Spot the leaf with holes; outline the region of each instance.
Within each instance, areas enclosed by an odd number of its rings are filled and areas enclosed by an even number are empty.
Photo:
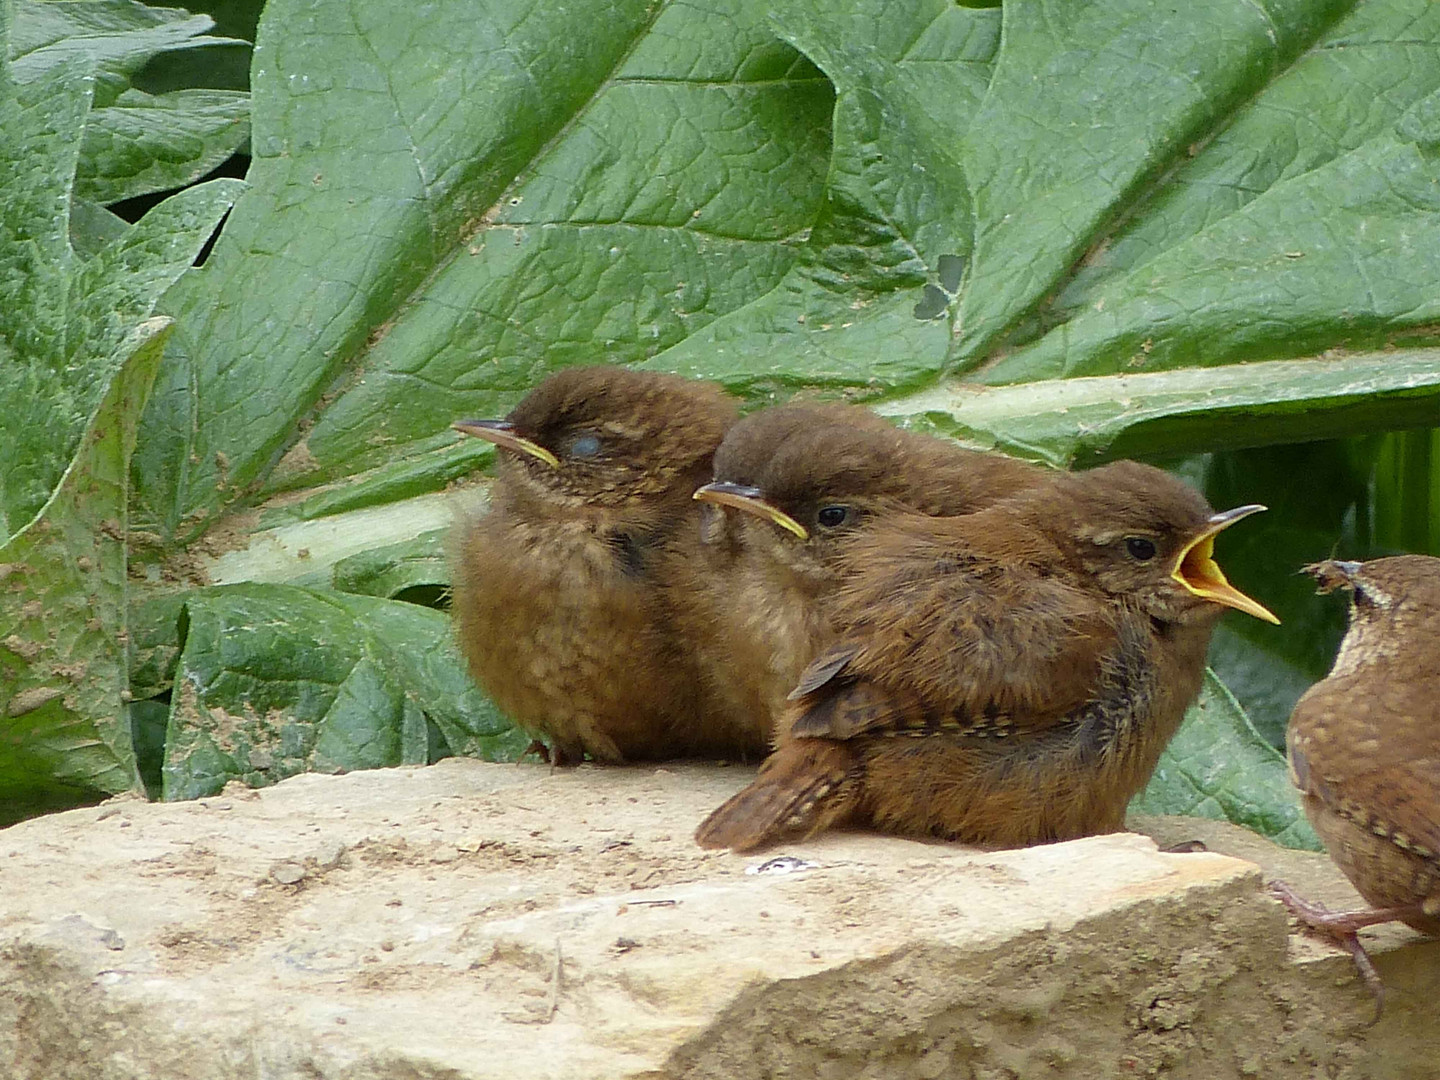
[[[151,315],[159,296],[185,271],[243,186],[239,181],[218,181],[192,188],[159,203],[137,223],[83,251],[72,246],[69,226],[76,171],[97,82],[94,63],[84,57],[54,64],[18,82],[14,65],[0,62],[0,398],[7,412],[6,437],[0,441],[0,689],[4,737],[0,742],[0,820],[9,820],[29,806],[136,788],[139,784],[125,702],[129,693],[126,654],[129,464],[143,411],[159,366],[170,320]],[[8,9],[0,8],[0,56],[8,55]]]

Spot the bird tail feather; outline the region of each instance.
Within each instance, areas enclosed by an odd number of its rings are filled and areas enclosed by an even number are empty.
[[[710,814],[697,830],[694,839],[704,848],[729,848],[739,852],[751,852],[784,836],[806,837],[842,821],[854,809],[860,791],[852,750],[842,743],[819,739],[800,739],[784,744],[767,759],[754,781]]]

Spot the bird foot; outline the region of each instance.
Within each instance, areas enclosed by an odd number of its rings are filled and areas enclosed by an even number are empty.
[[[553,769],[574,767],[584,762],[585,756],[583,749],[576,749],[573,745],[556,742],[552,745],[548,745],[538,737],[530,743],[517,759],[517,764],[533,754]]]
[[[1287,907],[1301,922],[1314,929],[1327,932],[1351,933],[1369,926],[1413,918],[1424,913],[1420,904],[1335,912],[1317,902],[1307,900],[1297,895],[1287,883],[1277,880],[1268,883],[1268,890]]]
[[[1357,931],[1364,927],[1394,920],[1400,917],[1397,912],[1409,910],[1392,908],[1342,912],[1332,911],[1322,904],[1301,897],[1285,882],[1277,880],[1267,883],[1268,891],[1285,906],[1305,930],[1341,945],[1350,953],[1362,979],[1375,999],[1375,1012],[1369,1024],[1377,1023],[1383,1012],[1385,997],[1384,985],[1377,969],[1358,937]]]

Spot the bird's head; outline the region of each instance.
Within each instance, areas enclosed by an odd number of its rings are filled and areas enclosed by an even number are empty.
[[[1302,572],[1314,577],[1321,595],[1345,588],[1351,592],[1350,622],[1331,673],[1341,673],[1372,661],[1394,655],[1406,641],[1440,637],[1440,559],[1421,555],[1404,555],[1363,562],[1327,560],[1305,566]]]
[[[805,576],[828,577],[846,544],[860,526],[877,515],[903,508],[933,515],[955,515],[977,507],[973,485],[964,482],[977,463],[988,458],[945,441],[899,429],[866,410],[850,406],[786,406],[751,415],[734,427],[715,456],[715,480],[696,491],[696,499],[743,512],[733,524],[748,549]],[[1031,468],[1011,461],[1018,470]]]
[[[1087,575],[1109,594],[1130,600],[1152,617],[1167,623],[1214,619],[1223,607],[1234,608],[1274,624],[1280,621],[1264,607],[1229,584],[1212,555],[1215,537],[1233,524],[1266,508],[1251,504],[1216,514],[1197,491],[1164,471],[1127,460],[1057,479],[1054,491],[1033,500],[1033,515]]]
[[[661,496],[706,467],[737,412],[732,400],[715,385],[669,375],[605,365],[564,369],[539,384],[502,420],[462,420],[452,425],[457,431],[492,442],[500,450],[500,478],[546,505],[621,508]]]

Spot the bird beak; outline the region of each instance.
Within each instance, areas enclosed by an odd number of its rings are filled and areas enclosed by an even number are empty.
[[[1212,515],[1204,529],[1185,546],[1177,557],[1172,577],[1193,594],[1209,601],[1234,608],[1278,626],[1280,620],[1265,607],[1233,587],[1213,559],[1214,538],[1223,530],[1246,517],[1265,510],[1264,506],[1251,504]]]
[[[1317,591],[1321,594],[1328,594],[1341,587],[1354,589],[1356,585],[1356,576],[1361,569],[1362,564],[1354,561],[1326,560],[1304,566],[1301,571],[1313,577],[1317,583]]]
[[[808,530],[780,508],[765,500],[763,491],[756,487],[721,481],[716,481],[702,486],[694,492],[693,498],[700,501],[730,507],[765,518],[805,540],[810,536]]]
[[[512,423],[502,420],[462,420],[452,424],[453,430],[485,440],[501,448],[531,456],[557,469],[560,463],[553,453],[537,443],[517,434]]]

